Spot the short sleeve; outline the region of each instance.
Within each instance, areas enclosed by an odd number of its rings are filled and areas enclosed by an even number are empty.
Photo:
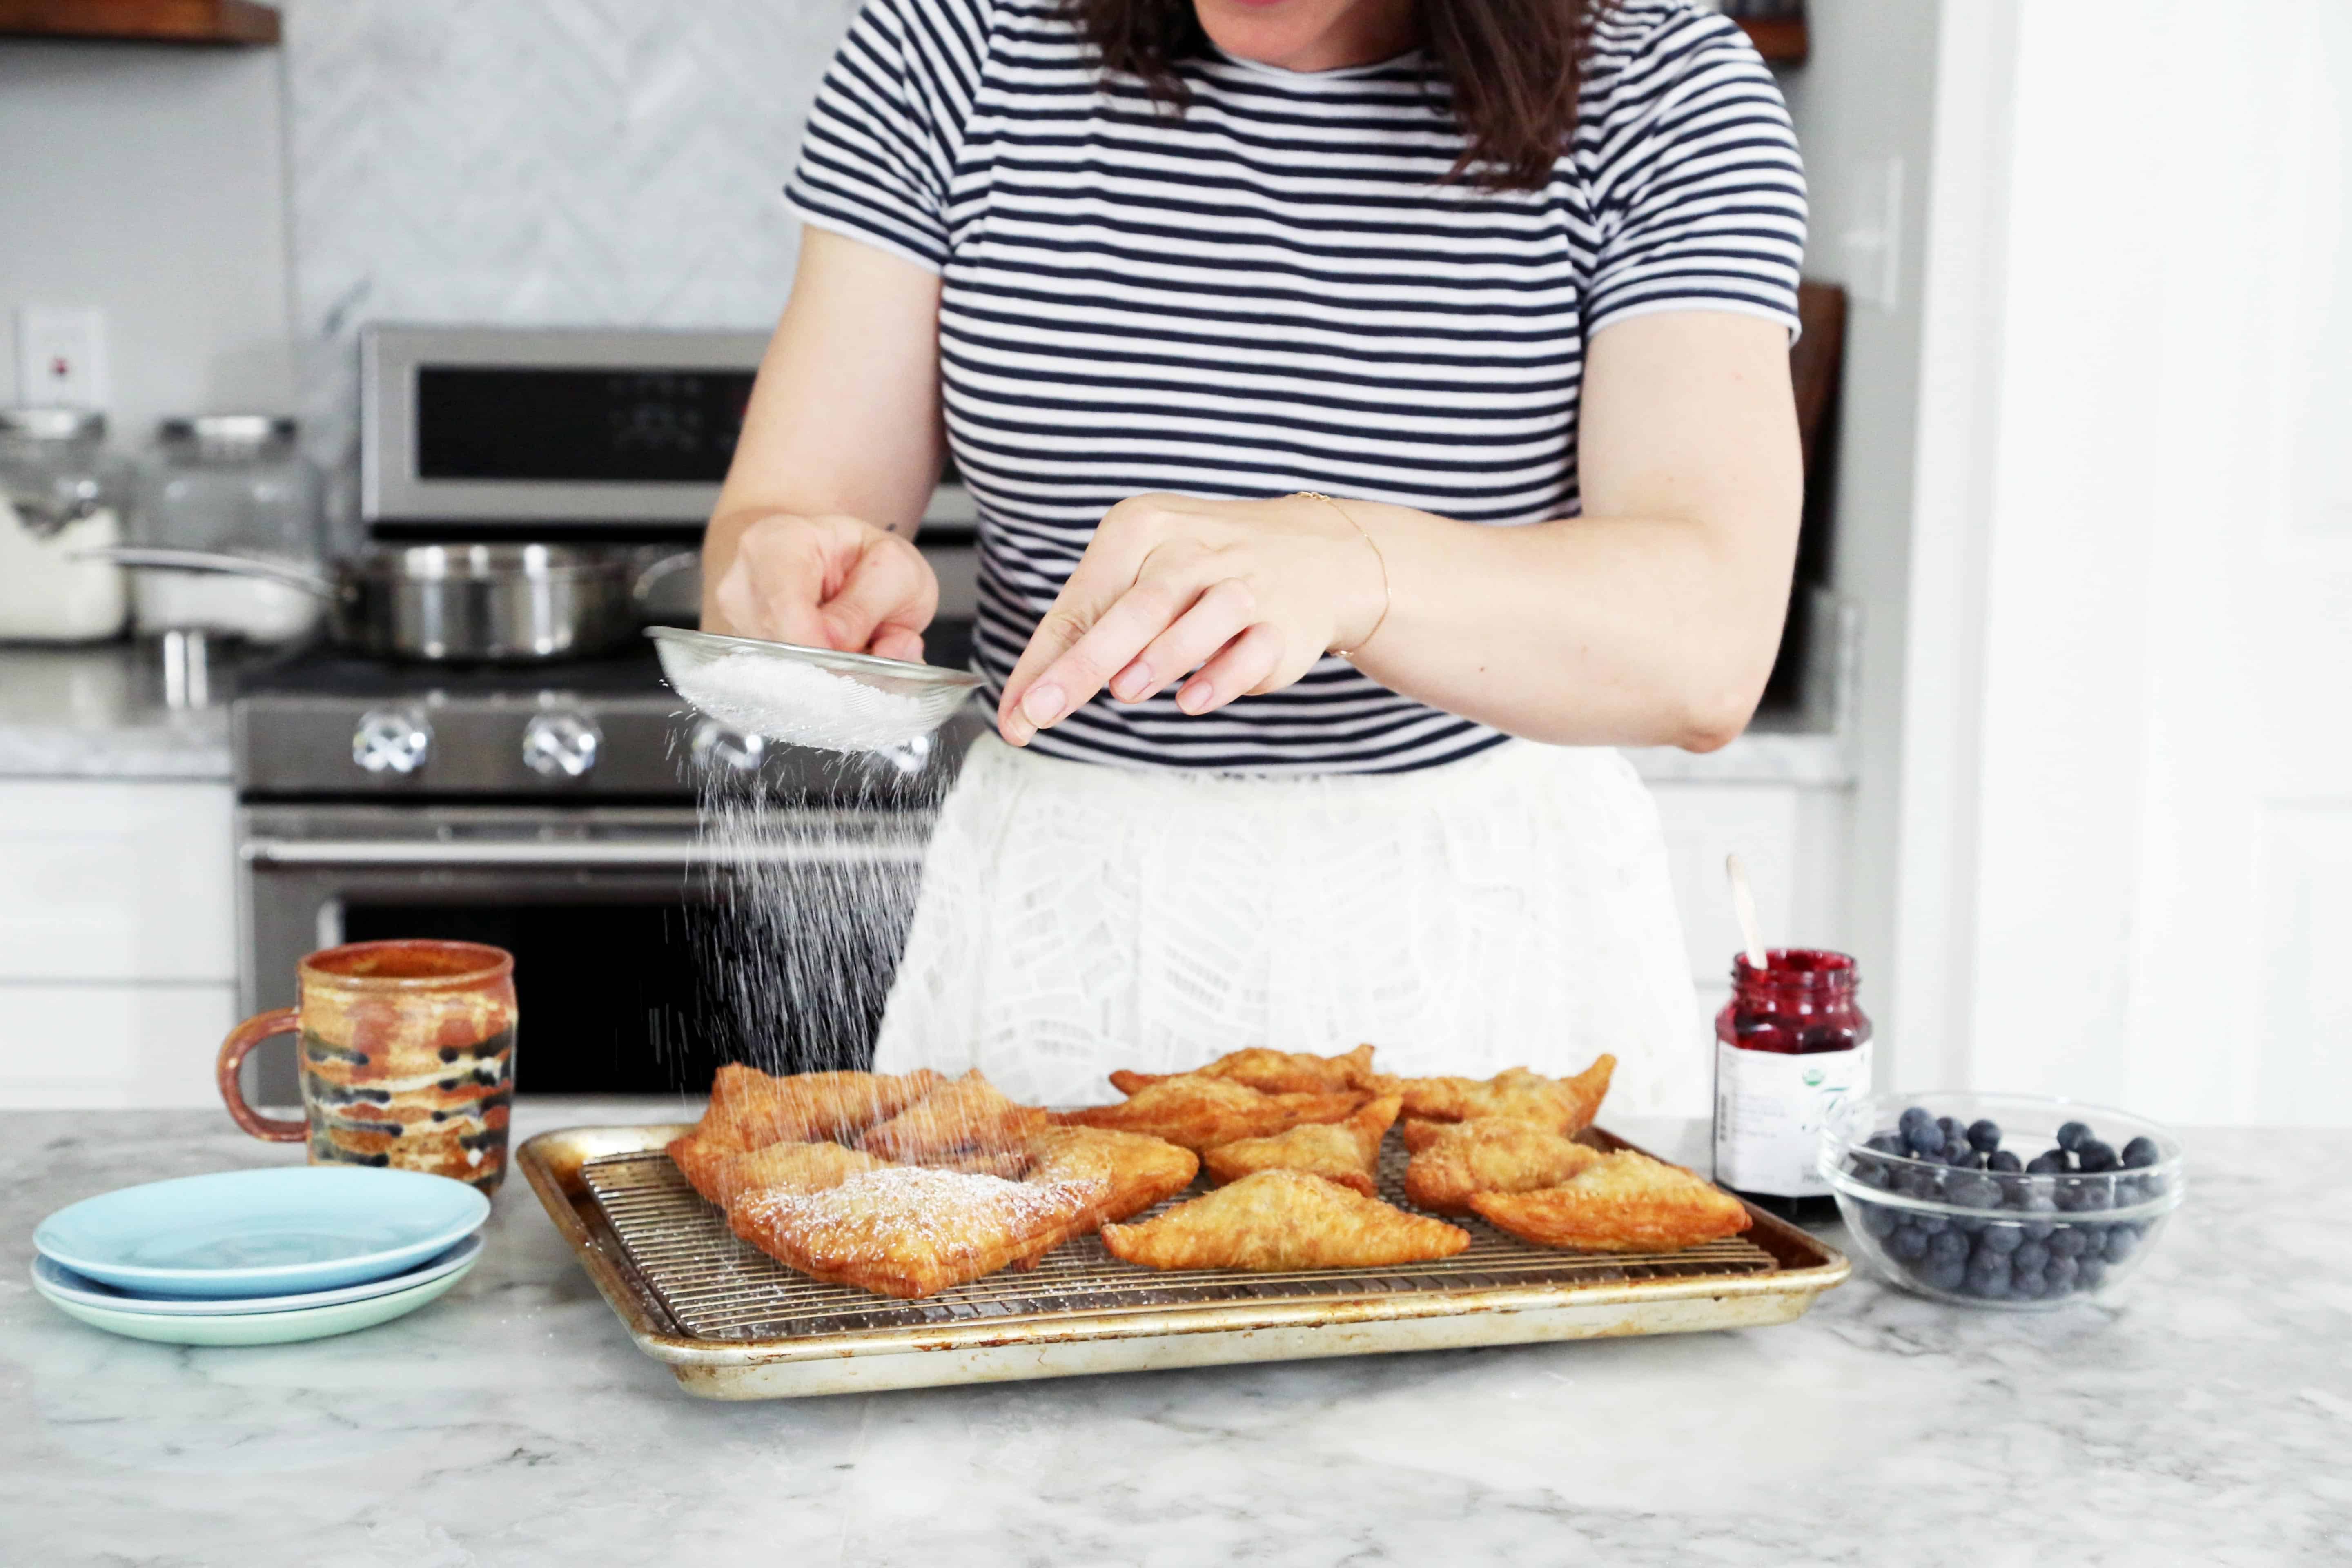
[[[987,52],[985,0],[866,0],[819,86],[795,169],[785,186],[785,203],[807,223],[878,246],[937,272],[944,268],[949,252],[948,203],[950,187]]]
[[[1756,50],[1735,24],[1717,15],[1675,5],[1611,60],[1598,89],[1599,132],[1589,168],[1600,244],[1585,306],[1587,333],[1633,315],[1683,310],[1727,310],[1780,321],[1794,334],[1807,216],[1804,177],[1792,126],[1778,87]]]

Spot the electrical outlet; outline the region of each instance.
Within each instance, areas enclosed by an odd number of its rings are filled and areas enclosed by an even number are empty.
[[[17,400],[23,404],[101,409],[107,403],[106,316],[100,308],[25,305],[16,310]]]

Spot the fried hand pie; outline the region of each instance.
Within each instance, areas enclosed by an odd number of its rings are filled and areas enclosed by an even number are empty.
[[[804,1142],[843,1137],[897,1114],[947,1082],[928,1068],[898,1076],[856,1072],[821,1072],[776,1078],[739,1063],[719,1068],[708,1109],[694,1135],[712,1145],[740,1152],[778,1142]]]
[[[1161,1269],[1224,1268],[1266,1271],[1317,1268],[1386,1267],[1453,1256],[1470,1245],[1469,1233],[1441,1221],[1412,1215],[1321,1178],[1294,1170],[1259,1171],[1137,1226],[1106,1225],[1099,1234],[1110,1253],[1128,1262]]]
[[[1575,1133],[1591,1124],[1606,1093],[1615,1064],[1613,1056],[1603,1054],[1579,1076],[1553,1079],[1523,1068],[1511,1068],[1486,1080],[1452,1077],[1402,1079],[1403,1112],[1411,1117],[1454,1122],[1486,1117],[1504,1117],[1544,1124],[1564,1133]]]
[[[667,1152],[699,1194],[724,1208],[740,1193],[755,1188],[773,1188],[800,1193],[821,1191],[863,1171],[884,1167],[886,1162],[832,1142],[795,1142],[771,1144],[760,1149],[730,1153],[714,1150],[705,1142],[690,1136],[671,1142]]]
[[[1066,1123],[1148,1134],[1194,1151],[1282,1131],[1303,1123],[1339,1121],[1357,1110],[1364,1097],[1355,1093],[1267,1094],[1230,1080],[1196,1075],[1179,1075],[1146,1086],[1123,1103],[1070,1112],[1058,1119]]]
[[[1129,1096],[1152,1084],[1174,1076],[1199,1076],[1226,1079],[1267,1093],[1382,1092],[1394,1082],[1371,1069],[1374,1047],[1367,1043],[1345,1054],[1328,1057],[1254,1047],[1231,1052],[1190,1075],[1163,1075],[1118,1070],[1108,1075],[1114,1087]]]
[[[1478,1193],[1469,1201],[1476,1213],[1502,1229],[1537,1245],[1606,1252],[1669,1251],[1735,1235],[1750,1227],[1752,1218],[1739,1201],[1688,1171],[1628,1150],[1604,1154],[1580,1175],[1562,1184],[1520,1193]]]
[[[911,1163],[930,1168],[992,1175],[1016,1180],[1024,1176],[1030,1166],[1030,1154],[1025,1147],[961,1150],[922,1157]]]
[[[1185,1188],[1196,1174],[1201,1162],[1190,1150],[1148,1135],[1087,1127],[1070,1126],[1048,1129],[1029,1144],[1029,1183],[1095,1184],[1101,1188],[1077,1229],[1091,1229],[1105,1222],[1122,1220]]]
[[[755,1189],[739,1194],[728,1212],[734,1233],[784,1264],[819,1279],[903,1299],[920,1298],[1034,1258],[1055,1243],[1097,1190],[1079,1184],[1022,1184],[993,1176],[898,1165],[863,1173],[823,1192],[803,1194]]]
[[[1017,1148],[1047,1125],[1049,1118],[1044,1110],[1018,1104],[995,1089],[977,1068],[923,1097],[896,1117],[866,1131],[860,1142],[865,1150],[894,1161],[909,1162],[966,1150],[1008,1150]]]
[[[1231,1183],[1256,1171],[1280,1169],[1305,1172],[1344,1185],[1368,1197],[1376,1196],[1378,1163],[1382,1137],[1398,1114],[1401,1097],[1391,1094],[1367,1102],[1344,1121],[1306,1124],[1275,1135],[1244,1140],[1206,1150],[1202,1161],[1217,1183]]]
[[[1473,1213],[1469,1198],[1479,1192],[1516,1193],[1560,1184],[1579,1175],[1603,1157],[1601,1152],[1547,1127],[1507,1119],[1488,1118],[1456,1123],[1422,1123],[1435,1131],[1410,1161],[1405,1178],[1406,1195],[1418,1206],[1441,1212]]]

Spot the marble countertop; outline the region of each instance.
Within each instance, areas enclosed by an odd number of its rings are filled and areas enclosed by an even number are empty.
[[[110,1338],[55,1313],[25,1283],[33,1225],[62,1203],[131,1181],[291,1159],[203,1112],[16,1113],[0,1117],[0,1562],[28,1563],[460,1565],[761,1563],[845,1564],[1356,1563],[1637,1564],[2333,1563],[2352,1559],[2352,1221],[2336,1194],[2352,1132],[2201,1131],[2189,1137],[2194,1189],[2161,1250],[2115,1303],[2028,1316],[1948,1310],[1856,1279],[1796,1323],[1771,1329],[740,1405],[698,1402],[635,1349],[519,1178],[499,1195],[485,1261],[447,1297],[405,1320],[343,1339],[253,1350],[187,1350]],[[679,1103],[522,1101],[518,1128],[675,1120]],[[1687,1158],[1699,1143],[1695,1124],[1626,1123],[1622,1131]]]
[[[122,641],[83,646],[0,645],[0,777],[229,780],[231,770],[226,707],[219,705],[184,710],[171,710],[164,703],[157,654],[152,644]],[[227,655],[216,655],[215,682],[234,681],[234,663]]]

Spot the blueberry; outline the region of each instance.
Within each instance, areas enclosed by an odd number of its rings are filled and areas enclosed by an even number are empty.
[[[1992,1172],[2010,1173],[2020,1173],[2025,1168],[2014,1152],[2004,1150],[1994,1150],[1988,1154],[1987,1168]]]
[[[2100,1212],[2111,1209],[2114,1205],[2114,1195],[2108,1185],[2103,1183],[2086,1184],[2078,1194],[2075,1206],[2076,1212]]]
[[[1965,1287],[1969,1293],[1985,1300],[1995,1300],[2005,1299],[2011,1295],[2012,1287],[2011,1277],[2006,1270],[1981,1272],[1971,1269],[1966,1277]]]
[[[2105,1142],[2092,1138],[2080,1143],[2074,1150],[2079,1169],[2085,1173],[2097,1173],[2114,1170],[2118,1166],[2119,1161],[2116,1152]]]
[[[2011,1276],[2011,1293],[2020,1299],[2035,1300],[2045,1294],[2046,1288],[2043,1276],[2038,1271],[2019,1270]]]
[[[2111,1226],[2105,1241],[2104,1252],[2106,1262],[2119,1263],[2128,1258],[2137,1246],[2139,1238],[2136,1231],[2128,1226]]]
[[[1853,1173],[1858,1182],[1875,1190],[1885,1191],[1891,1187],[1893,1181],[1892,1173],[1876,1163],[1858,1163],[1853,1168]]]
[[[1906,1222],[1893,1231],[1887,1238],[1887,1249],[1896,1258],[1907,1261],[1919,1259],[1927,1254],[1929,1239],[1927,1234]]]
[[[2067,1157],[2063,1151],[2053,1150],[2037,1156],[2024,1166],[2025,1173],[2032,1174],[2049,1174],[2065,1172],[2070,1168]]]
[[[1948,1144],[1963,1144],[1967,1142],[1967,1125],[1954,1117],[1945,1116],[1937,1118],[1937,1125],[1943,1133]]]
[[[2073,1288],[2079,1272],[2079,1264],[2075,1258],[2064,1257],[2053,1257],[2045,1268],[2044,1276],[2053,1294],[2061,1294]]]
[[[1911,1217],[1910,1224],[1924,1236],[1932,1237],[1942,1233],[1949,1228],[1951,1222],[1946,1216],[1932,1215],[1917,1215]]]
[[[2001,1131],[1997,1123],[1989,1119],[1980,1119],[1968,1126],[1967,1136],[1969,1142],[1979,1151],[1990,1152],[1999,1148],[2001,1141]]]
[[[1953,1184],[1950,1190],[1950,1200],[1957,1205],[1969,1208],[1990,1210],[2000,1206],[2002,1196],[2000,1184],[1986,1176],[1979,1175]]]
[[[2045,1240],[2030,1239],[2021,1243],[2012,1253],[2012,1268],[2019,1272],[2038,1272],[2045,1266],[2051,1255]]]
[[[2092,1131],[2084,1122],[2069,1121],[2060,1127],[2055,1137],[2055,1142],[2060,1148],[2071,1152],[2078,1149],[2079,1145],[2092,1137]]]
[[[1882,1131],[1874,1133],[1866,1141],[1865,1147],[1874,1152],[1899,1156],[1905,1152],[1904,1143],[1898,1135],[1891,1132]]]
[[[2102,1258],[2087,1256],[2079,1260],[2077,1277],[2079,1288],[2086,1291],[2097,1289],[2104,1282],[2109,1265]]]
[[[1965,1264],[1957,1259],[1933,1262],[1921,1271],[1919,1277],[1924,1282],[1936,1289],[1948,1291],[1958,1289],[1966,1279]]]
[[[2160,1152],[2153,1138],[2143,1135],[2133,1138],[2126,1144],[2121,1153],[2121,1163],[2126,1168],[2137,1169],[2155,1165],[2160,1161]]]
[[[1906,1109],[1899,1115],[1898,1127],[1906,1135],[1916,1127],[1934,1124],[1935,1119],[1931,1113],[1922,1107],[1914,1105]]]
[[[1915,1155],[1925,1157],[1940,1155],[1945,1146],[1944,1137],[1940,1130],[1931,1121],[1916,1124],[1906,1124],[1903,1130],[1903,1138],[1907,1149]]]
[[[1901,1222],[1900,1213],[1890,1206],[1863,1204],[1860,1207],[1860,1222],[1863,1229],[1872,1237],[1883,1239],[1888,1237]]]
[[[2053,1258],[2077,1258],[2089,1248],[2089,1237],[2081,1227],[2068,1226],[2056,1230],[2048,1239],[2048,1250]]]
[[[1961,1142],[1956,1145],[1948,1143],[1943,1158],[1948,1166],[1972,1170],[1979,1168],[1979,1152]]]
[[[1930,1239],[1928,1248],[1929,1257],[1937,1261],[1964,1260],[1969,1251],[1969,1239],[1957,1231],[1948,1230],[1933,1236]]]
[[[2021,1226],[2021,1231],[2025,1242],[2046,1242],[2060,1226],[2043,1222],[2032,1222]]]
[[[2015,1252],[2026,1239],[2021,1227],[2008,1225],[1997,1225],[1988,1228],[1979,1239],[1978,1246],[1980,1251],[1998,1256]]]

